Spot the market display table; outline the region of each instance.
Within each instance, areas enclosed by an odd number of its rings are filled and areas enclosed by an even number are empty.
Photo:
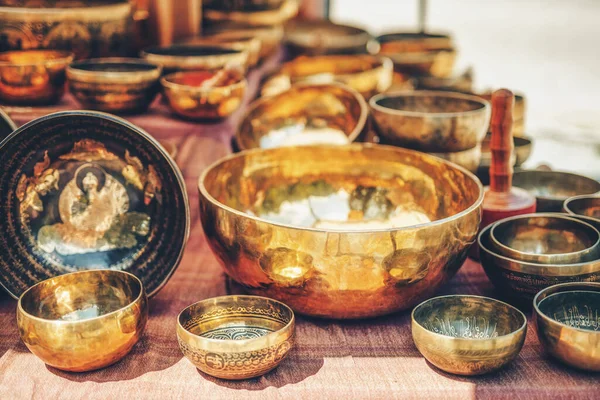
[[[198,124],[174,119],[159,99],[148,114],[127,118],[161,140],[169,140],[178,146],[177,162],[184,173],[190,199],[192,227],[189,241],[181,264],[167,285],[150,302],[150,316],[144,336],[129,355],[113,366],[91,373],[67,373],[47,366],[27,350],[19,337],[15,316],[16,301],[0,291],[0,399],[127,399],[131,398],[158,399],[200,398],[229,399],[234,397],[267,399],[316,398],[403,398],[451,399],[488,398],[530,399],[537,398],[599,398],[600,375],[578,371],[547,358],[537,338],[534,326],[530,322],[525,346],[516,361],[499,372],[480,377],[468,378],[447,374],[427,363],[412,342],[409,311],[374,319],[355,321],[328,321],[297,316],[297,345],[280,367],[260,378],[238,382],[219,380],[199,372],[179,351],[176,336],[176,319],[179,312],[188,305],[205,298],[227,294],[232,289],[206,242],[199,219],[197,181],[202,170],[211,163],[231,151],[231,138],[242,111],[228,120],[217,124]],[[469,259],[455,277],[441,290],[440,294],[460,293],[498,297],[480,266]],[[35,116],[35,109],[24,113],[10,112],[19,125]],[[255,72],[250,80],[249,99],[257,87],[261,72]],[[59,107],[74,107],[73,100],[67,97]]]

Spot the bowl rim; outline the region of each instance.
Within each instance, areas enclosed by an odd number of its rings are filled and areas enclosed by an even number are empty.
[[[493,223],[490,232],[491,239],[494,244],[507,253],[506,257],[518,261],[522,261],[518,257],[537,257],[553,262],[554,258],[585,256],[589,253],[600,247],[600,233],[595,227],[588,223],[571,217],[567,214],[557,213],[532,213],[528,214],[522,214],[504,218]],[[592,245],[582,250],[563,253],[545,254],[547,253],[533,253],[515,249],[504,243],[500,238],[496,237],[495,232],[496,228],[504,224],[510,224],[520,220],[538,219],[537,218],[555,219],[567,221],[584,227],[594,233],[596,239]],[[555,262],[562,265],[560,261]]]
[[[569,208],[569,204],[582,200],[598,199],[600,205],[600,193],[595,194],[589,194],[573,196],[568,198],[564,201],[563,206],[564,211],[569,215],[574,215],[597,219],[600,223],[600,219],[588,216],[589,215],[580,214]]]
[[[296,318],[293,309],[281,301],[272,298],[261,296],[241,294],[243,295],[232,294],[206,298],[186,306],[177,316],[177,327],[185,332],[189,335],[208,344],[213,344],[217,345],[226,343],[231,344],[236,343],[234,347],[245,347],[264,340],[271,337],[277,336],[283,332],[294,328]],[[233,340],[214,339],[205,337],[192,333],[181,324],[181,318],[183,313],[195,306],[204,303],[228,299],[232,299],[233,298],[254,299],[271,301],[280,307],[290,312],[291,318],[284,326],[263,336],[249,339]]]
[[[201,44],[187,44],[182,43],[177,44],[150,46],[145,48],[140,51],[140,58],[151,63],[148,58],[159,59],[188,59],[197,60],[215,57],[230,57],[247,55],[248,54],[247,50],[243,50],[229,43]],[[156,50],[175,49],[178,48],[199,49],[226,50],[219,54],[190,54],[186,55],[180,54],[165,54],[157,53]]]
[[[221,164],[236,158],[241,158],[251,154],[263,152],[272,152],[282,148],[264,149],[256,148],[230,154],[214,162],[204,169],[198,180],[198,188],[201,195],[214,206],[231,213],[239,217],[247,218],[259,223],[272,225],[288,229],[321,233],[350,234],[381,233],[414,230],[420,228],[438,226],[465,216],[480,208],[483,201],[484,194],[483,187],[480,180],[472,173],[462,166],[455,164],[441,158],[416,151],[392,146],[368,143],[353,143],[343,146],[301,146],[307,149],[313,148],[316,149],[324,147],[343,148],[350,150],[356,150],[364,148],[373,148],[388,151],[417,154],[421,157],[432,157],[437,161],[455,168],[468,177],[479,187],[479,197],[469,207],[451,216],[424,223],[395,228],[370,229],[352,230],[335,230],[322,228],[304,227],[276,222],[270,221],[235,209],[218,201],[209,193],[204,184],[204,181],[209,172]]]
[[[248,84],[247,79],[243,76],[237,81],[231,84],[225,86],[207,87],[207,88],[178,83],[171,81],[174,78],[186,75],[199,73],[204,71],[198,70],[185,70],[181,71],[175,72],[166,75],[160,78],[161,85],[165,88],[181,91],[196,93],[200,94],[205,93],[207,94],[215,91],[232,90],[239,88],[245,88]],[[205,71],[206,73],[211,71]]]
[[[533,303],[534,311],[537,316],[542,318],[547,322],[555,325],[559,325],[561,328],[570,329],[578,332],[600,336],[600,331],[594,331],[573,327],[550,317],[539,309],[539,305],[546,297],[548,291],[557,291],[549,294],[551,295],[560,293],[564,293],[576,291],[577,290],[568,290],[571,287],[579,287],[581,291],[585,291],[584,287],[596,289],[591,291],[597,292],[600,296],[600,282],[569,282],[567,283],[563,283],[552,285],[541,290],[534,296]],[[544,298],[540,300],[539,299],[543,294]],[[566,288],[567,290],[561,290]]]
[[[381,68],[393,72],[393,62],[389,57],[369,54],[324,54],[322,55],[308,56],[304,55],[283,63],[275,74],[267,79],[283,76],[290,78],[294,85],[303,80],[308,79],[312,76],[326,74],[341,78],[348,78],[373,72]],[[324,59],[330,59],[334,60],[345,59],[363,59],[369,62],[370,66],[368,69],[364,70],[340,73],[325,72],[314,74],[300,75],[284,72],[284,68],[300,64],[305,61],[314,62]]]
[[[15,67],[50,66],[64,64],[68,65],[74,61],[75,53],[65,50],[43,49],[28,49],[26,50],[13,50],[1,53],[0,54],[0,58],[7,55],[18,53],[39,53],[54,54],[59,57],[53,58],[45,58],[39,61],[23,63],[17,63],[0,59],[0,67]]]
[[[483,113],[487,113],[491,111],[491,106],[489,102],[479,97],[458,92],[446,91],[424,90],[409,91],[405,90],[401,91],[385,92],[371,97],[369,101],[369,105],[372,110],[382,113],[390,115],[410,117],[415,117],[444,118],[448,118]],[[450,112],[441,112],[437,113],[424,111],[412,111],[399,109],[395,109],[383,106],[378,103],[380,100],[393,98],[408,97],[426,97],[426,96],[465,100],[480,104],[476,109],[466,111]]]
[[[526,169],[528,170],[523,170],[515,171],[513,175],[513,186],[521,188],[525,190],[530,191],[523,187],[515,185],[514,180],[515,176],[524,175],[536,174],[549,175],[566,175],[572,178],[580,180],[584,180],[590,182],[594,182],[598,188],[597,192],[585,194],[587,195],[600,194],[600,182],[594,179],[587,176],[567,171],[553,170],[549,171],[532,169],[534,170]],[[548,200],[552,200],[563,201],[569,198],[575,196],[570,196],[565,199],[565,196],[547,195],[535,195],[536,199]]]
[[[110,317],[117,313],[121,312],[126,309],[130,308],[134,305],[140,302],[142,298],[147,296],[144,285],[138,277],[131,273],[123,270],[105,269],[89,269],[55,276],[41,281],[30,287],[19,296],[17,305],[18,313],[25,315],[29,319],[47,323],[56,323],[62,325],[73,325],[93,321]],[[133,279],[139,286],[139,290],[136,297],[125,305],[108,313],[93,317],[73,321],[69,320],[53,319],[49,319],[37,316],[30,313],[25,310],[22,305],[22,299],[35,288],[48,281],[61,278],[67,276],[82,274],[95,274],[99,272],[106,273],[114,273],[118,275],[126,275]]]
[[[90,13],[103,15],[102,20],[109,20],[115,17],[111,14],[118,10],[122,12],[127,10],[128,14],[132,8],[132,4],[128,1],[126,2],[99,4],[88,6],[54,8],[46,7],[0,7],[0,16],[4,13],[11,14],[16,14],[24,16],[28,15],[57,17],[58,16],[85,15],[89,16]]]
[[[415,306],[411,313],[411,319],[412,323],[416,324],[422,329],[435,336],[456,341],[467,341],[465,342],[481,341],[496,340],[519,334],[521,331],[526,330],[528,321],[526,315],[519,309],[507,303],[497,299],[485,296],[464,294],[449,294],[451,295],[438,296],[430,298],[422,302]],[[449,336],[432,331],[423,326],[415,317],[415,312],[421,307],[434,300],[447,299],[450,298],[473,298],[489,302],[498,303],[503,305],[516,312],[524,320],[520,327],[506,334],[491,338],[466,338]]]
[[[158,80],[162,72],[162,66],[150,62],[144,59],[124,57],[108,57],[104,58],[95,58],[79,60],[72,63],[67,67],[67,72],[69,80],[82,81],[97,81],[105,83],[109,83],[117,81],[120,83],[137,83],[141,81],[147,81]],[[152,68],[139,71],[118,71],[90,70],[82,69],[81,66],[86,65],[102,65],[105,64],[124,64],[134,66],[148,66]]]
[[[373,38],[379,42],[383,39],[391,37],[406,36],[405,38],[400,38],[396,40],[390,40],[393,41],[416,40],[439,39],[447,39],[452,40],[453,38],[450,32],[440,31],[432,32],[421,32],[416,30],[414,31],[395,31],[391,32],[389,31],[380,34]]]

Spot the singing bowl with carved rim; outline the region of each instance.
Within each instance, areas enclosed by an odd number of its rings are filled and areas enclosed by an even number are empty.
[[[386,58],[367,55],[325,55],[327,56],[300,57],[283,64],[279,70],[265,82],[261,91],[262,95],[273,95],[289,89],[294,84],[301,82],[325,83],[338,82],[348,85],[363,95],[367,99],[378,93],[385,91],[391,86],[393,75],[393,66],[391,61]]]
[[[474,96],[451,92],[421,91],[407,92],[382,93],[371,98],[369,102],[377,132],[387,143],[399,146],[427,152],[439,153],[463,151],[474,148],[480,144],[485,136],[491,115],[491,105],[486,101]]]
[[[359,54],[365,54],[367,43],[371,39],[371,35],[365,30],[354,26],[336,24],[328,20],[300,20],[293,21],[286,25],[284,40],[287,47],[293,55]]]
[[[346,144],[356,140],[365,133],[368,116],[368,107],[362,96],[350,87],[337,83],[323,84],[299,83],[288,90],[273,96],[264,97],[251,104],[236,132],[236,142],[240,150],[256,148],[269,148],[303,144]],[[303,138],[310,138],[309,142],[302,142]]]
[[[564,363],[576,368],[591,371],[600,371],[600,283],[567,283],[549,287],[539,292],[534,299],[534,314],[539,340],[549,354]]]
[[[284,36],[284,30],[282,26],[275,25],[273,26],[255,26],[257,27],[237,24],[225,23],[212,27],[208,27],[206,34],[215,37],[231,39],[238,39],[250,37],[256,37],[260,42],[259,60],[262,60],[276,52]]]
[[[295,333],[295,319],[293,311],[286,305],[276,300],[256,296],[233,295],[207,299],[188,306],[179,314],[177,324],[177,334],[180,350],[202,372],[223,379],[236,380],[254,378],[265,374],[278,366],[285,358],[294,345]]]
[[[218,9],[203,9],[203,15],[204,21],[209,24],[230,23],[236,23],[255,26],[274,25],[282,25],[298,14],[299,5],[297,0],[283,0],[279,6],[262,10],[248,10],[248,9],[232,11],[225,11]]]
[[[201,36],[191,37],[180,41],[180,44],[189,45],[201,45],[224,44],[248,53],[248,66],[251,67],[255,66],[260,60],[261,42],[254,34],[248,34],[243,35],[241,34],[231,36],[215,34],[205,34]]]
[[[492,250],[511,259],[542,264],[565,264],[586,262],[595,260],[599,258],[600,234],[593,226],[579,220],[557,213],[537,213],[516,216],[502,219],[493,224],[490,233]]]
[[[0,102],[9,104],[24,105],[44,105],[56,103],[61,99],[64,93],[67,66],[73,61],[73,53],[65,51],[45,50],[26,50],[24,51],[12,51],[0,53]]]
[[[501,294],[510,299],[531,301],[538,292],[546,287],[561,283],[572,282],[594,282],[600,280],[600,259],[587,262],[567,264],[544,264],[520,261],[498,254],[493,250],[490,232],[493,224],[482,229],[478,237],[479,255],[482,266],[487,276]]]
[[[148,318],[148,305],[144,288],[140,280],[130,273],[112,270],[91,270],[62,275],[41,282],[31,287],[20,297],[17,308],[17,323],[21,338],[30,351],[50,366],[67,371],[79,372],[90,371],[105,367],[122,359],[138,341],[142,335]]]
[[[594,179],[581,175],[567,172],[555,171],[529,170],[524,170],[514,173],[512,182],[513,186],[524,189],[536,197],[536,208],[538,212],[562,212],[564,201],[571,197],[581,195],[590,195],[600,192],[600,183]]]
[[[513,136],[513,155],[511,158],[515,167],[519,167],[530,157],[533,145],[532,138]],[[491,134],[488,133],[485,137],[482,143],[482,154],[481,165],[489,167],[491,163],[491,149],[490,151]]]
[[[563,207],[564,211],[571,215],[575,215],[584,216],[590,218],[594,218],[600,222],[600,195],[582,195],[572,197],[565,200]]]
[[[431,295],[461,267],[478,230],[483,192],[479,181],[463,168],[427,154],[381,145],[353,144],[345,146],[313,146],[250,150],[224,158],[205,170],[199,181],[201,221],[210,246],[226,273],[251,293],[274,298],[284,302],[297,312],[313,316],[342,319],[371,317],[405,309]]]
[[[153,64],[162,66],[164,73],[171,73],[177,71],[194,70],[213,71],[217,71],[227,66],[246,67],[249,55],[247,51],[236,48],[230,44],[217,43],[210,45],[201,45],[185,44],[156,47],[147,48],[141,52],[141,57]]]
[[[487,297],[464,295],[451,295],[432,298],[418,305],[412,312],[412,337],[417,348],[426,359],[438,368],[453,374],[464,375],[481,375],[500,369],[515,359],[519,353],[524,343],[527,329],[527,317],[516,308],[503,302]]]

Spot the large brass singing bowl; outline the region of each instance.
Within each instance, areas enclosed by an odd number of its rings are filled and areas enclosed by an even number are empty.
[[[416,346],[426,359],[437,367],[447,372],[460,375],[480,375],[500,369],[517,357],[524,343],[527,329],[527,319],[521,311],[503,302],[488,297],[460,295],[452,295],[433,298],[417,306],[412,313],[412,335]]]
[[[199,181],[201,217],[203,228],[211,248],[227,274],[250,292],[281,300],[299,313],[326,318],[361,318],[382,315],[405,309],[430,296],[461,267],[478,230],[483,193],[481,184],[471,173],[451,163],[422,153],[387,146],[354,144],[346,146],[309,146],[247,151],[224,158],[205,170]]]
[[[335,83],[327,84],[315,84],[308,83],[296,85],[289,90],[276,95],[257,100],[250,107],[236,131],[236,143],[241,150],[256,148],[269,148],[298,145],[323,144],[347,144],[356,140],[365,133],[368,116],[367,104],[359,93],[344,85]]]
[[[142,334],[148,317],[148,308],[146,295],[140,280],[130,273],[113,270],[89,270],[59,276],[37,283],[21,295],[17,309],[17,322],[21,338],[30,351],[50,366],[67,371],[80,372],[94,370],[108,366],[122,359],[138,341]]]
[[[409,92],[383,93],[371,98],[369,102],[378,134],[389,144],[427,152],[439,153],[463,151],[474,148],[480,144],[485,136],[491,115],[491,108],[488,102],[475,96],[449,92],[423,91]]]
[[[572,215],[578,215],[596,219],[600,222],[600,195],[583,195],[581,196],[576,196],[569,198],[564,202],[563,207],[564,211]]]
[[[600,283],[568,283],[552,286],[538,293],[534,300],[534,314],[537,328],[538,338],[548,353],[559,360],[576,368],[592,371],[600,371]]]
[[[293,311],[286,305],[276,300],[255,296],[234,295],[207,299],[191,305],[179,314],[177,324],[177,337],[181,351],[199,370],[218,378],[234,380],[247,379],[263,375],[278,366],[286,357],[294,344],[295,334],[295,319]]]

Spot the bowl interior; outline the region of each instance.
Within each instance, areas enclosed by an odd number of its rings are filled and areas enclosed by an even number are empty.
[[[540,171],[533,170],[529,171],[524,171],[516,172],[513,176],[513,186],[525,189],[536,197],[549,198],[559,198],[564,199],[578,195],[593,194],[600,191],[600,183],[590,178],[575,174],[553,171]]]
[[[50,320],[79,321],[97,317],[122,309],[132,303],[141,295],[142,287],[139,280],[129,274],[113,271],[87,271],[78,273],[59,276],[43,282],[33,287],[22,296],[21,303],[23,310],[29,314],[39,318]]]
[[[421,153],[384,146],[345,146],[297,147],[246,152],[218,163],[206,172],[202,181],[203,189],[217,201],[240,212],[272,222],[296,227],[338,231],[360,231],[383,230],[415,225],[451,217],[475,205],[480,198],[481,188],[476,180],[467,172],[441,160]]]
[[[450,337],[468,339],[489,339],[510,334],[521,328],[526,322],[524,315],[512,306],[493,299],[474,296],[444,296],[429,300],[416,307],[413,314],[414,320],[421,326],[429,331]]]
[[[568,201],[568,206],[569,210],[575,214],[600,219],[600,197],[583,197]]]
[[[453,114],[464,113],[479,110],[485,108],[485,103],[472,99],[440,93],[434,94],[413,94],[391,95],[382,97],[377,100],[376,104],[382,107],[395,111],[413,113],[444,114]]]
[[[100,62],[92,61],[86,61],[84,62],[78,62],[70,66],[70,68],[80,70],[92,72],[128,73],[151,71],[156,70],[158,67],[152,64],[139,62],[115,61]]]
[[[538,305],[538,309],[545,315],[554,320],[570,327],[593,331],[600,331],[600,291],[582,290],[573,290],[554,293],[549,295],[541,300]]]
[[[240,53],[242,51],[234,49],[216,46],[190,45],[174,45],[170,46],[151,48],[144,51],[148,54],[152,54],[164,56],[189,57],[217,56],[220,55],[228,55]]]

